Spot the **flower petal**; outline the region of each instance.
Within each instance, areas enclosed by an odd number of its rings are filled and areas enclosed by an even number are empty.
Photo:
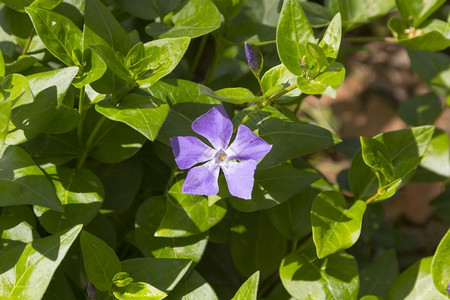
[[[226,152],[229,158],[229,159],[248,160],[253,160],[259,162],[266,154],[270,152],[272,145],[268,144],[266,141],[256,135],[245,125],[241,125],[238,129],[236,137]]]
[[[228,189],[231,195],[241,198],[246,199],[251,199],[251,196],[254,183],[254,174],[256,167],[257,162],[254,160],[248,160],[240,162],[229,161],[225,166],[221,166],[223,171],[228,185]]]
[[[207,161],[213,159],[214,157],[215,150],[211,148],[204,143],[196,137],[188,136],[178,136],[170,139],[170,141],[175,158],[177,164],[180,169],[185,169],[189,168],[198,163]]]
[[[192,127],[193,131],[203,136],[208,139],[212,146],[217,150],[225,150],[229,143],[233,130],[233,126],[225,111],[224,107],[221,105],[213,108],[206,113],[199,117],[192,123]]]
[[[218,181],[220,167],[212,162],[208,162],[208,163],[192,168],[188,173],[183,185],[182,190],[183,193],[198,195],[214,195],[218,193],[219,190]]]

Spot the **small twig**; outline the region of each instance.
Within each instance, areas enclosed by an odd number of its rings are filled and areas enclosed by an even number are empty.
[[[31,45],[32,40],[35,34],[35,32],[34,28],[32,28],[22,52],[22,55],[26,55],[29,49],[29,48]]]

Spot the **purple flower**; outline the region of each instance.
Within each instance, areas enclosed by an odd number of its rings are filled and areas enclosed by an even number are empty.
[[[450,296],[450,280],[447,285],[446,291],[449,296]]]
[[[218,182],[219,170],[222,169],[231,195],[250,200],[254,182],[254,173],[258,162],[271,150],[272,146],[256,135],[246,126],[240,125],[237,131],[236,137],[233,142],[229,144],[233,131],[233,126],[222,105],[213,108],[203,115],[197,118],[192,124],[193,131],[207,139],[213,147],[208,146],[199,139],[192,136],[180,136],[171,138],[170,142],[175,156],[175,161],[180,169],[190,169],[184,182],[182,189],[183,193],[199,195],[216,195],[219,190]],[[194,167],[192,166],[205,162],[205,163]]]
[[[257,71],[258,67],[258,62],[257,57],[255,53],[251,47],[248,43],[245,43],[245,53],[248,64],[248,65],[253,71]]]

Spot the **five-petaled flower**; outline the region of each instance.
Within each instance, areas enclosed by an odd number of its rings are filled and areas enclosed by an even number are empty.
[[[195,136],[180,136],[171,138],[170,142],[175,156],[175,161],[180,169],[190,169],[184,182],[182,189],[183,193],[199,195],[215,195],[219,192],[218,179],[220,168],[223,172],[231,195],[245,199],[250,199],[254,183],[254,173],[258,162],[271,150],[272,146],[252,132],[246,125],[239,125],[235,140],[229,145],[233,130],[233,126],[222,105],[213,108],[195,120],[192,124],[193,131],[207,139],[212,146],[208,146]],[[205,163],[194,167],[192,166],[205,162]]]

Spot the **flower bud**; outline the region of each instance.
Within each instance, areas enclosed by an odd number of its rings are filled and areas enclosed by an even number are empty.
[[[249,68],[256,72],[258,71],[258,62],[257,57],[255,53],[248,43],[245,43],[245,53]]]

